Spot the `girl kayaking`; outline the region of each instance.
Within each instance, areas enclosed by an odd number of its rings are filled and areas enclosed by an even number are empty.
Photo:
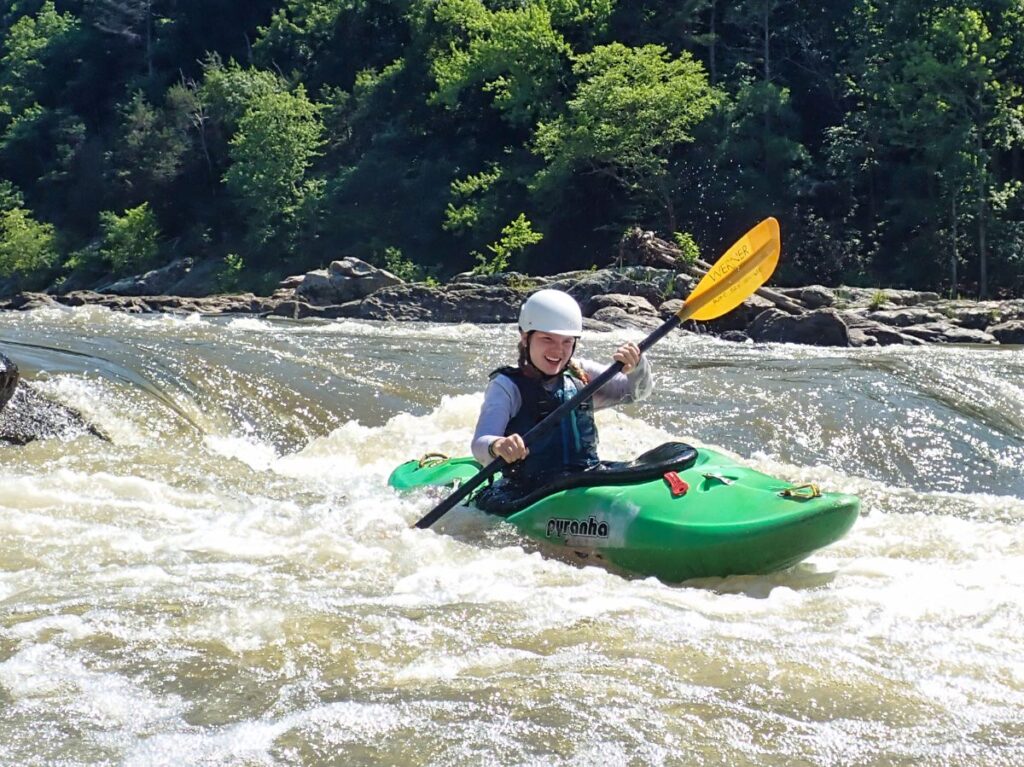
[[[623,368],[589,400],[570,412],[556,428],[527,447],[522,436],[606,369],[604,365],[583,359],[572,360],[582,329],[582,312],[576,301],[564,291],[545,289],[532,294],[520,309],[519,365],[495,370],[487,387],[472,442],[473,456],[484,466],[499,456],[511,465],[503,472],[506,479],[492,488],[502,496],[526,491],[559,474],[586,470],[599,464],[597,453],[598,437],[593,414],[595,409],[639,401],[647,397],[653,387],[650,365],[634,343],[623,344],[613,355],[614,360],[623,363]]]

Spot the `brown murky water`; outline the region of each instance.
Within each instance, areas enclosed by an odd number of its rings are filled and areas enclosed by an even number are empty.
[[[111,444],[86,436],[0,449],[0,765],[1019,765],[1024,757],[1024,350],[965,348],[842,350],[733,345],[679,333],[650,350],[660,387],[650,401],[600,416],[603,456],[624,459],[671,437],[726,447],[765,471],[862,496],[864,515],[847,537],[788,572],[670,586],[546,560],[497,522],[475,517],[445,535],[408,528],[434,501],[424,495],[400,497],[385,486],[393,465],[426,452],[465,453],[487,372],[511,359],[513,328],[128,316],[86,308],[0,314],[0,345],[46,393],[80,410],[112,437]],[[581,352],[602,360],[629,334],[584,336]]]

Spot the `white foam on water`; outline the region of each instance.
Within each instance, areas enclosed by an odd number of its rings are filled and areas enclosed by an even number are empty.
[[[372,753],[382,760],[470,764],[859,763],[1011,764],[1023,708],[1024,500],[995,494],[924,493],[832,467],[833,452],[813,454],[820,465],[801,466],[756,453],[745,462],[769,474],[861,496],[864,513],[846,537],[782,573],[710,579],[677,588],[545,559],[500,520],[455,509],[433,532],[407,529],[444,496],[427,490],[401,495],[385,486],[394,466],[428,452],[467,455],[481,394],[445,398],[426,415],[396,415],[377,428],[352,419],[287,456],[244,429],[175,440],[146,410],[131,412],[122,383],[58,375],[43,381],[48,391],[116,431],[114,444],[40,444],[16,453],[0,472],[0,645],[6,649],[0,676],[13,736],[30,749],[35,731],[73,732],[59,757],[80,765],[100,747],[118,764],[281,764],[329,753],[340,765]],[[392,337],[400,351],[385,359],[399,370],[424,342],[487,344],[487,355],[515,337],[514,327],[295,322],[256,319],[136,318],[98,310],[41,313],[23,320],[46,331],[66,320],[76,332],[150,339],[191,361],[193,345],[221,345],[232,354],[256,354],[256,342],[334,370],[336,348],[379,350]],[[692,435],[662,430],[635,416],[645,405],[598,413],[604,458],[625,460],[670,439],[702,444]],[[753,360],[787,377],[768,350],[678,336],[657,349],[681,349],[729,370]],[[745,407],[776,410],[776,395],[726,375],[723,411],[742,428]],[[859,353],[785,347],[786,358],[840,360]],[[687,401],[709,396],[695,382],[671,416],[687,426]],[[620,339],[594,335],[585,342],[599,359]],[[914,425],[931,430],[943,428],[926,407]],[[177,676],[174,695],[160,693],[164,673]],[[866,422],[838,434],[850,445]],[[449,375],[452,371],[416,368],[416,376]],[[828,414],[809,406],[804,425]],[[246,422],[245,402],[230,401]]]
[[[534,661],[542,657],[535,652],[499,647],[483,647],[456,656],[444,655],[434,652],[425,652],[412,663],[396,671],[392,677],[395,684],[402,685],[441,680],[450,680],[463,675],[481,676],[506,669],[509,666],[525,661]]]
[[[145,423],[133,418],[133,405],[138,408],[139,402],[131,402],[133,395],[123,395],[111,381],[101,378],[66,375],[42,376],[34,381],[35,386],[46,396],[71,408],[81,414],[85,422],[98,426],[115,444],[134,445],[144,445],[152,439]]]
[[[425,417],[402,413],[393,417],[380,427],[366,427],[355,421],[347,422],[326,436],[312,441],[298,453],[280,458],[272,467],[275,472],[292,477],[323,477],[328,475],[345,478],[370,472],[388,473],[399,463],[432,452],[439,452],[452,456],[468,454],[473,425],[482,400],[482,394],[442,397],[438,407]]]
[[[182,582],[181,576],[171,574],[166,568],[156,565],[142,564],[128,567],[112,566],[98,571],[92,576],[96,583],[102,583],[114,586],[118,585],[145,586],[178,584]]]
[[[224,326],[226,330],[246,333],[253,332],[257,332],[280,333],[280,328],[263,319],[252,317],[232,317]]]
[[[0,476],[0,504],[14,509],[51,511],[55,513],[51,521],[59,524],[58,516],[70,520],[89,516],[82,511],[92,509],[107,519],[116,519],[125,511],[132,510],[151,518],[156,517],[172,521],[189,519],[195,512],[224,502],[220,496],[181,489],[157,479],[128,475],[119,475],[104,471],[92,473],[65,469],[58,469],[48,476]]]
[[[278,454],[272,446],[261,441],[246,437],[232,435],[228,436],[206,434],[203,439],[203,445],[213,452],[223,457],[240,461],[254,471],[262,471],[268,469],[278,458]]]
[[[417,716],[412,722],[399,707],[373,703],[343,701],[322,705],[284,717],[252,720],[217,728],[182,728],[178,732],[158,734],[136,743],[125,756],[123,764],[127,767],[177,767],[181,765],[275,764],[280,762],[271,755],[276,742],[290,735],[305,741],[313,740],[338,746],[348,743],[372,744],[395,730],[423,722],[423,717]]]
[[[16,703],[54,698],[69,720],[86,724],[90,727],[105,730],[127,729],[138,732],[158,722],[177,717],[183,710],[181,701],[171,696],[160,699],[118,674],[91,670],[80,657],[51,644],[35,644],[18,651],[0,665],[0,685]]]
[[[259,650],[270,644],[281,642],[284,635],[283,625],[287,617],[285,610],[271,607],[258,608],[240,605],[225,612],[207,616],[201,623],[191,625],[188,630],[194,639],[222,644],[230,653],[239,654]]]
[[[24,621],[16,624],[7,629],[2,633],[19,640],[30,640],[39,641],[46,635],[58,634],[62,640],[79,641],[95,633],[95,629],[85,620],[77,615],[49,615],[37,619]]]

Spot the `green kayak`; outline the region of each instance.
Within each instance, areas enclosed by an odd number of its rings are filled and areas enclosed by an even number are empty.
[[[503,517],[523,534],[582,561],[602,564],[618,571],[673,582],[702,577],[765,573],[786,568],[845,535],[859,515],[859,499],[849,494],[821,493],[815,485],[795,485],[754,470],[714,450],[669,442],[627,463],[608,463],[589,471],[564,476],[511,501],[487,487],[469,496],[468,505]],[[390,476],[389,485],[401,491],[430,486],[454,487],[476,475],[482,466],[472,459],[431,455],[399,465]]]

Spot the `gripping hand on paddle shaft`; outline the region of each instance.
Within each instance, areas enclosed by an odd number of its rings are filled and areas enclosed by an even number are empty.
[[[620,347],[613,355],[613,360],[622,363],[622,372],[628,374],[634,370],[639,363],[642,352],[636,344],[628,343]]]
[[[529,450],[526,446],[522,437],[519,433],[498,438],[491,442],[488,451],[493,458],[502,458],[506,463],[511,464],[523,459],[529,454]]]

